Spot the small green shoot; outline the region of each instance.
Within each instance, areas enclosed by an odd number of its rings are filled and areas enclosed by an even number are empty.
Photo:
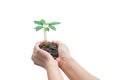
[[[39,20],[41,21],[35,21],[33,22],[39,26],[34,27],[36,28],[33,28],[37,31],[41,30],[42,28],[44,32],[44,40],[47,40],[47,31],[48,33],[50,29],[56,31],[56,29],[55,25],[57,25],[61,23],[59,22],[48,22],[50,23],[47,22],[43,19]]]

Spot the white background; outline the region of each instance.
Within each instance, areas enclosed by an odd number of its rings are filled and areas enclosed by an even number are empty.
[[[42,68],[34,65],[32,61],[31,62],[31,57],[34,44],[38,41],[44,40],[43,39],[43,35],[42,31],[37,32],[33,29],[36,25],[32,22],[35,20],[45,19],[47,21],[59,21],[63,24],[61,24],[55,27],[57,27],[57,31],[50,31],[48,34],[48,38],[50,41],[53,40],[58,40],[64,42],[69,47],[71,54],[76,61],[88,71],[102,80],[120,80],[120,45],[120,4],[119,0],[0,0],[0,80],[47,80],[47,78],[46,71]],[[68,80],[66,76],[64,75],[65,79]]]

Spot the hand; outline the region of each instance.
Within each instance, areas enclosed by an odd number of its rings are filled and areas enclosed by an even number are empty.
[[[48,65],[54,63],[52,64],[57,64],[57,61],[55,60],[54,59],[48,52],[39,48],[39,45],[43,42],[37,42],[39,43],[35,43],[37,44],[35,45],[33,50],[32,59],[34,63],[35,64],[42,67],[46,69],[48,66]]]
[[[71,56],[70,56],[68,47],[63,43],[58,41],[52,41],[58,45],[58,51],[59,57],[57,59],[58,62],[63,59],[66,58],[71,58]]]

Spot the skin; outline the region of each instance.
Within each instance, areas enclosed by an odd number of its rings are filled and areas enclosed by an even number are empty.
[[[62,70],[69,78],[71,80],[100,80],[88,72],[77,63],[70,55],[70,54],[69,50],[65,44],[58,41],[54,41],[54,44],[55,42],[58,46],[58,50],[59,56],[57,59],[59,66]]]
[[[36,44],[33,50],[32,61],[33,59],[34,64],[42,67],[45,69],[46,69],[48,77],[48,80],[64,80],[59,69],[58,62],[55,60],[53,58],[49,53],[39,48],[39,45],[43,42],[38,43],[40,42],[36,43]]]
[[[40,49],[39,47],[35,47],[33,51],[33,54],[32,59],[35,64],[43,67],[47,70],[48,78],[48,80],[63,80],[63,78],[59,70],[60,67],[62,71],[67,75],[70,80],[100,80],[88,72],[77,63],[70,55],[69,49],[67,47],[64,43],[57,41],[52,41],[58,45],[58,52],[59,56],[55,61],[52,57],[52,56],[45,51]],[[38,44],[35,45],[38,46]]]

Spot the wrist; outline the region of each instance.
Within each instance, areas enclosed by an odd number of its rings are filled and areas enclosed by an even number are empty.
[[[47,70],[48,69],[54,67],[52,68],[57,67],[58,67],[58,65],[57,61],[53,60],[55,61],[51,61],[47,62],[45,69]]]

